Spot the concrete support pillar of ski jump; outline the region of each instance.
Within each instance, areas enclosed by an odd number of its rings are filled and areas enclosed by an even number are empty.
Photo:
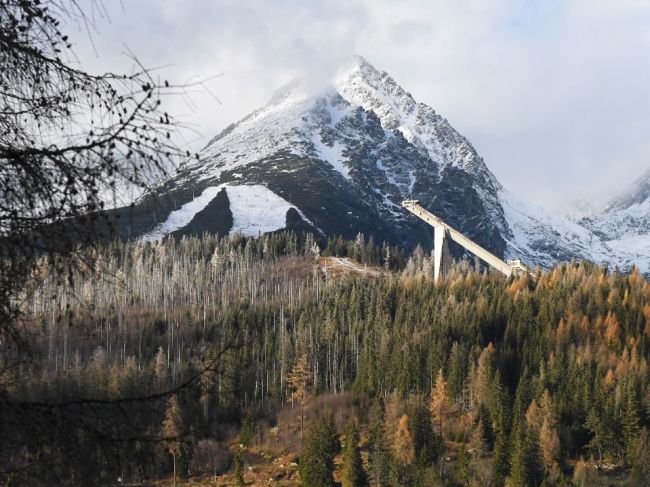
[[[453,261],[447,246],[447,237],[471,252],[477,257],[508,277],[514,272],[521,273],[529,273],[534,279],[535,275],[517,259],[505,262],[471,240],[446,223],[441,219],[421,206],[417,200],[405,200],[401,204],[412,213],[434,227],[434,277],[436,282],[442,276],[446,275]]]
[[[448,247],[447,239],[449,231],[445,227],[441,226],[434,226],[434,282],[439,282],[439,278],[445,276],[449,269],[451,262],[451,258]]]

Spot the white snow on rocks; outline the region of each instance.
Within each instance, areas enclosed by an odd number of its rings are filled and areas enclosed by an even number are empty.
[[[617,255],[627,256],[627,260],[619,264],[623,270],[627,270],[634,264],[642,274],[650,274],[650,235],[646,234],[644,235],[632,235],[617,239],[607,241],[607,244],[614,250]]]
[[[312,141],[319,158],[327,162],[337,171],[342,174],[345,179],[350,180],[350,169],[344,162],[343,154],[344,146],[337,141],[333,142],[331,146],[325,144],[316,133],[312,139]]]
[[[355,56],[352,61],[340,69],[334,81],[334,85],[340,94],[352,104],[360,106],[366,110],[374,112],[380,120],[382,127],[388,131],[399,130],[407,141],[426,150],[431,158],[438,166],[438,170],[442,171],[446,165],[453,165],[472,173],[479,173],[491,176],[493,186],[498,184],[467,139],[461,135],[450,125],[448,121],[436,113],[431,107],[418,102],[386,73],[378,71],[360,56]]]
[[[612,251],[608,259],[610,264],[618,266],[621,270],[628,270],[634,265],[643,273],[650,274],[650,171],[647,171],[628,188],[622,192],[608,203],[585,214],[578,220],[579,224],[596,234]]]
[[[254,162],[258,162],[283,150],[296,154],[303,154],[301,147],[304,143],[305,127],[295,127],[295,120],[300,118],[314,106],[314,100],[307,97],[297,88],[287,87],[279,93],[263,108],[253,113],[228,129],[211,141],[199,154],[199,159],[188,164],[185,169],[189,170],[187,180],[199,181],[219,178],[223,172],[246,166]],[[240,151],[242,147],[246,148],[245,152]]]
[[[512,236],[508,241],[508,247],[506,253],[508,258],[521,258],[527,261],[552,263],[565,260],[562,255],[548,256],[549,249],[555,248],[577,258],[591,259],[597,262],[602,262],[611,257],[611,251],[603,242],[587,229],[534,205],[520,200],[503,188],[499,193],[499,201]]]
[[[609,209],[599,214],[584,218],[581,222],[592,230],[602,234],[609,240],[631,237],[637,235],[646,236],[650,230],[650,197],[644,201],[639,203],[634,203],[626,207]]]

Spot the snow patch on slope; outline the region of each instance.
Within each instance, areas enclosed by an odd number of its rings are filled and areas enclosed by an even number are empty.
[[[239,233],[245,236],[257,237],[258,235],[282,229],[286,226],[286,212],[293,207],[305,221],[313,225],[311,221],[295,206],[285,200],[263,185],[236,185],[222,184],[217,186],[208,187],[197,197],[181,206],[178,210],[172,211],[164,222],[158,225],[154,230],[143,236],[140,240],[149,241],[157,241],[169,234],[184,227],[215,198],[222,188],[226,189],[227,194],[233,219],[233,225],[229,233],[232,234]]]
[[[206,188],[200,195],[189,202],[184,204],[178,209],[171,212],[165,221],[159,224],[150,232],[142,236],[140,240],[147,241],[154,241],[162,239],[166,235],[175,231],[189,224],[196,214],[205,209],[210,202],[214,199],[221,189],[223,185]]]
[[[233,224],[230,234],[240,233],[246,236],[256,237],[261,234],[279,230],[286,226],[286,213],[291,208],[296,209],[306,221],[308,221],[297,208],[264,186],[260,185],[242,185],[238,186],[226,186],[231,212],[233,216]]]

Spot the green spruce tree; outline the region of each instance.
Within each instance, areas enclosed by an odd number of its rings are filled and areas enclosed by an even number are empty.
[[[634,456],[635,448],[639,437],[640,425],[640,415],[639,413],[640,407],[633,389],[632,387],[628,387],[626,396],[626,400],[621,420],[622,425],[623,441],[625,448],[625,457],[628,464],[632,463]]]
[[[513,433],[511,468],[507,484],[510,487],[523,487],[536,486],[540,485],[543,479],[543,465],[541,453],[536,433],[532,428],[527,428],[526,424],[522,422]]]
[[[327,417],[321,420],[322,436],[326,452],[332,459],[341,452],[341,446],[335,420],[333,413],[330,412]]]
[[[492,464],[494,477],[497,485],[502,484],[510,468],[510,445],[508,440],[509,432],[509,408],[508,393],[502,384],[499,371],[497,371],[492,382],[491,396],[490,401],[490,415],[493,419],[494,443],[494,451]]]
[[[333,487],[335,484],[333,476],[335,451],[332,439],[332,435],[331,426],[328,420],[324,418],[316,422],[312,423],[307,431],[305,436],[303,452],[300,458],[300,465],[299,467],[302,487]]]
[[[359,447],[359,434],[354,419],[351,417],[346,426],[345,433],[345,443],[342,455],[343,459],[342,474],[342,487],[364,487],[368,485],[368,479],[366,473],[363,468]]]
[[[387,485],[387,480],[390,462],[390,456],[386,438],[385,425],[385,411],[383,401],[378,395],[372,403],[370,411],[369,436],[368,448],[369,450],[369,475],[371,485],[378,487]]]
[[[424,401],[418,400],[415,405],[411,417],[411,421],[410,428],[413,434],[413,438],[417,463],[420,468],[425,467],[434,462],[437,458],[440,451],[442,442],[439,436],[434,433],[433,428],[431,414]]]

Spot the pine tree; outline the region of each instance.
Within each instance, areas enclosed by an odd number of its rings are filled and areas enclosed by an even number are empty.
[[[333,458],[341,452],[341,446],[336,426],[336,422],[333,413],[330,412],[326,417],[322,419],[321,432],[324,450],[327,456]]]
[[[510,418],[508,406],[508,394],[502,384],[499,371],[497,371],[493,379],[492,384],[490,402],[490,414],[493,419],[494,442],[493,467],[493,476],[499,485],[508,473],[510,466],[510,445],[508,441],[509,426],[508,422]]]
[[[650,433],[647,428],[643,428],[640,432],[636,441],[632,459],[632,468],[631,472],[630,485],[634,487],[639,487],[647,485],[648,479],[650,479]]]
[[[522,424],[516,428],[516,432],[512,436],[512,442],[511,447],[512,451],[511,458],[511,468],[506,483],[507,487],[528,487],[528,468],[526,454],[525,432]]]
[[[531,428],[527,428],[526,424],[522,422],[516,429],[513,435],[514,439],[512,447],[512,455],[510,475],[507,483],[508,487],[522,487],[535,486],[540,484],[543,478],[541,454],[537,437],[535,430]]]
[[[331,434],[330,427],[327,420],[322,419],[311,424],[306,433],[303,452],[300,458],[300,466],[299,466],[301,481],[301,485],[305,487],[333,487],[335,484],[333,476],[334,463],[334,457],[333,448],[331,444]]]
[[[200,390],[200,394],[199,401],[202,406],[203,419],[208,420],[209,416],[210,401],[215,380],[215,373],[211,370],[207,370],[202,373],[199,380]],[[214,358],[214,352],[208,350],[207,355],[207,359],[205,363],[210,363]]]
[[[560,440],[555,428],[556,423],[552,405],[552,399],[549,392],[545,390],[542,397],[540,406],[538,406],[536,399],[532,401],[526,413],[526,422],[528,430],[528,434],[534,434],[538,440],[545,470],[547,474],[555,479],[559,473]]]
[[[370,412],[369,437],[368,447],[369,449],[369,476],[372,485],[380,487],[386,485],[386,480],[388,476],[389,466],[389,452],[386,446],[385,419],[384,405],[381,397],[377,396],[373,401]]]
[[[387,244],[385,240],[382,245],[382,249],[383,263],[384,269],[387,273],[390,270],[391,266],[391,257],[390,248],[388,244]]]
[[[623,438],[626,454],[626,460],[629,464],[632,462],[634,455],[634,450],[638,439],[638,435],[640,428],[640,422],[639,405],[632,387],[628,387],[622,418]]]
[[[589,447],[595,455],[599,462],[602,462],[605,451],[605,441],[606,435],[601,418],[604,419],[604,416],[599,414],[596,409],[596,407],[592,407],[588,414],[585,425],[592,435],[592,437],[588,444]]]
[[[342,455],[343,459],[342,474],[342,487],[364,487],[368,485],[368,480],[365,472],[363,468],[362,461],[358,445],[359,441],[359,434],[354,421],[351,417],[346,426],[345,433],[345,443]]]
[[[528,374],[524,373],[519,380],[515,394],[512,410],[512,417],[513,433],[515,433],[515,428],[519,425],[525,422],[526,413],[532,401],[531,386],[530,380]]]
[[[415,455],[419,465],[424,466],[434,462],[438,455],[440,448],[440,441],[433,431],[431,416],[425,402],[418,399],[413,408],[410,424],[410,429],[412,432]]]
[[[610,311],[607,316],[604,323],[605,325],[605,340],[608,345],[614,346],[618,344],[620,340],[620,326],[615,314]]]
[[[194,428],[190,426],[189,433],[185,433],[180,445],[180,450],[177,462],[177,472],[179,477],[186,478],[190,475],[190,466],[196,444],[196,441],[194,433]]]
[[[559,437],[554,427],[550,424],[548,419],[545,418],[539,433],[539,442],[543,457],[546,472],[555,478],[559,472],[559,466],[558,462],[560,457],[560,450],[561,446]]]
[[[528,480],[529,484],[535,486],[541,484],[544,478],[544,467],[542,453],[540,448],[538,435],[535,430],[528,430],[526,436],[525,450],[528,473]]]
[[[454,341],[450,352],[448,374],[448,382],[446,385],[449,396],[454,402],[458,396],[460,396],[463,390],[464,382],[465,377],[468,371],[467,362],[467,350],[465,345],[458,342],[459,341]]]

